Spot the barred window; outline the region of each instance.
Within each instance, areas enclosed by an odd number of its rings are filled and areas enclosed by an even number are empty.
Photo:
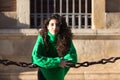
[[[89,28],[91,28],[91,0],[31,0],[31,5],[30,3],[31,8],[31,12],[30,17],[31,28],[39,28],[39,26],[43,20],[49,16],[50,15],[54,13],[56,13],[62,16],[64,16],[69,27],[74,28],[84,28],[82,29],[86,28],[84,29]]]

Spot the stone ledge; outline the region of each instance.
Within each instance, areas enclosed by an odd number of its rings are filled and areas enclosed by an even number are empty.
[[[73,35],[73,39],[120,39],[120,30],[118,29],[72,29]],[[8,37],[6,38],[15,37],[33,37],[37,36],[38,32],[37,29],[0,29],[0,38],[4,38]]]
[[[13,35],[16,36],[14,35],[19,36],[21,35],[28,36],[26,35],[30,36],[37,35],[37,29],[0,29],[0,35],[3,36],[1,35],[5,36],[9,35],[7,36],[12,35]]]
[[[25,38],[23,39],[29,38],[36,37],[38,33],[37,29],[0,29],[0,39],[20,39],[23,38],[21,39]]]
[[[81,30],[77,29],[76,29],[72,30],[72,31],[74,35],[73,38],[76,39],[120,39],[120,30],[118,29],[79,29]]]
[[[119,80],[120,79],[120,75],[119,77],[120,73],[83,73],[85,72],[82,73],[78,72],[77,74],[73,73],[70,74],[70,73],[67,74],[65,78],[65,80]],[[35,70],[34,72],[30,72],[16,73],[4,73],[0,74],[2,77],[0,79],[7,80],[14,80],[12,79],[17,80],[37,80],[37,73]]]

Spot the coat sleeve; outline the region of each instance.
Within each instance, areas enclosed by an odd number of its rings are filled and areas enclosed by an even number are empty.
[[[71,39],[71,45],[69,49],[69,50],[64,57],[64,60],[71,60],[73,64],[76,64],[77,62],[77,55],[76,50],[72,41]]]
[[[43,39],[41,35],[38,35],[38,37],[34,46],[32,53],[32,63],[35,64],[40,67],[47,68],[55,68],[60,66],[60,57],[56,57],[54,58],[42,56],[42,54],[46,53],[45,52],[44,43]]]

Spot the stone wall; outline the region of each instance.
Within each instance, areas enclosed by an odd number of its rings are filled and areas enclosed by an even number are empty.
[[[25,62],[30,63],[31,61],[31,55],[32,49],[34,45],[37,35],[37,30],[28,29],[30,30],[24,29],[4,29],[0,30],[0,46],[1,44],[0,49],[0,59],[6,59],[17,62]],[[5,66],[0,64],[0,80],[26,80],[24,77],[26,74],[24,73],[23,75],[22,72],[24,72],[36,71],[36,69],[27,68],[21,67],[15,65]],[[21,76],[24,78],[22,79],[21,79],[20,75],[21,73]],[[32,78],[28,77],[26,77],[30,80]],[[34,80],[33,78],[32,80]],[[30,74],[29,75],[30,77]]]
[[[119,46],[120,48],[120,31],[118,30],[73,30],[74,35],[73,40],[74,43],[77,51],[78,57],[78,62],[91,61],[97,61],[104,58],[117,57],[119,57],[120,56],[119,52],[120,54]],[[7,28],[6,30],[0,30],[0,59],[7,59],[18,62],[31,62],[31,52],[35,42],[37,35],[37,30],[29,29],[10,29],[9,32]],[[119,74],[120,76],[120,70],[119,66],[120,66],[119,60],[114,63],[109,63],[104,65],[100,64],[94,65],[88,67],[72,68],[71,69],[67,75],[65,79],[66,80],[118,80],[120,79]],[[33,69],[29,68],[24,68],[13,65],[7,66],[0,64],[0,80],[37,80],[37,68]]]
[[[17,23],[17,16],[16,12],[1,12],[0,15],[0,29],[8,29],[17,28],[17,25],[16,27]]]
[[[106,28],[109,29],[119,29],[120,23],[120,5],[119,7],[120,1],[118,0],[106,0],[106,7],[105,5],[106,9],[105,8],[106,16],[106,21],[105,19],[106,23]]]
[[[87,30],[80,32],[77,37],[77,34],[75,34],[76,38],[74,39],[74,43],[76,47],[78,56],[79,63],[80,62],[90,61],[88,62],[97,61],[98,61],[105,58],[106,59],[110,58],[111,57],[119,57],[120,55],[120,46],[119,42],[120,44],[120,39],[119,30]],[[119,62],[120,60],[119,60],[114,63],[102,64],[93,65],[88,67],[82,67],[75,69],[73,67],[66,77],[66,80],[120,80],[119,74],[120,75],[119,69],[120,71],[119,65],[120,67],[120,62]]]

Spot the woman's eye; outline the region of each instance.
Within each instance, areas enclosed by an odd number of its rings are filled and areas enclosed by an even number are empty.
[[[54,26],[53,22],[51,25],[52,26]]]
[[[60,26],[60,24],[58,23],[54,24],[54,23],[49,24],[52,26],[56,25],[54,26]]]

